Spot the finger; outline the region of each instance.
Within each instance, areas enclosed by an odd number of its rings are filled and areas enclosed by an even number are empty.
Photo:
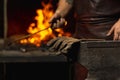
[[[120,40],[120,32],[117,33],[118,37],[117,40]]]
[[[49,54],[50,55],[58,55],[62,54],[62,53],[58,51],[55,51]]]
[[[52,29],[55,29],[57,27],[57,23],[53,23],[51,26]]]
[[[49,47],[53,45],[58,39],[57,38],[53,38],[55,39],[50,39],[52,40],[48,41],[47,46],[49,46]]]
[[[63,23],[65,23],[66,19],[65,21],[65,18],[61,18],[60,21]]]
[[[60,20],[56,20],[56,23],[52,23],[51,28],[54,29],[59,28],[61,24]]]
[[[68,44],[68,43],[65,39],[61,44],[61,45],[58,50],[59,51],[63,50]]]
[[[110,36],[114,31],[114,25],[109,31],[107,34],[107,36]]]
[[[60,25],[60,20],[57,20],[57,23],[56,28],[59,28],[61,24]]]
[[[68,44],[65,39],[67,38],[63,37],[62,40],[62,42],[59,47],[57,51],[56,50],[56,55],[62,54],[66,52],[62,51],[67,45],[68,47]],[[64,40],[63,41],[63,39],[64,39]]]
[[[63,42],[63,40],[59,38],[57,38],[57,39],[54,43],[49,49],[51,51],[58,51],[59,47],[60,47],[62,42]]]
[[[59,49],[59,51],[63,50],[65,47],[70,45],[78,41],[74,39],[74,40],[73,42],[72,38],[65,38],[67,39],[63,41]]]
[[[69,51],[72,47],[72,43],[70,43],[66,46],[65,47],[65,48],[61,50],[61,53],[68,53]]]
[[[64,27],[66,25],[65,22],[66,22],[64,18],[61,18],[57,20],[56,23],[57,24],[54,24],[52,28],[55,29]]]
[[[66,26],[66,22],[68,22],[63,18],[60,19],[60,23],[61,25],[59,26],[63,27],[61,26]]]
[[[62,44],[63,45],[59,48],[59,52],[60,51],[63,53],[67,53],[70,48],[71,50],[72,44],[76,43],[74,42],[73,41],[69,39],[70,40],[66,39]]]
[[[120,35],[117,37],[119,37],[118,40],[120,40]]]
[[[63,54],[62,52],[58,51],[54,54],[58,55]]]
[[[63,43],[63,40],[59,39],[60,40],[56,40],[58,41],[51,47],[55,49],[54,50],[58,51],[61,45],[62,46],[61,44]]]
[[[113,40],[118,40],[119,39],[119,35],[115,30],[114,32],[114,36]]]

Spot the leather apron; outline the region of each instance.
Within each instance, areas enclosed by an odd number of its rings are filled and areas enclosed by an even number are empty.
[[[90,38],[105,39],[112,39],[112,35],[108,37],[109,36],[106,36],[107,33],[110,29],[115,23],[118,20],[120,16],[120,0],[73,0],[76,2],[74,3],[76,18],[76,28],[74,36],[76,38]]]

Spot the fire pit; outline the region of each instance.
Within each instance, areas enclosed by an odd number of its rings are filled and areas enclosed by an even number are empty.
[[[7,18],[5,19],[7,23],[5,24],[7,24],[6,37],[10,39],[9,41],[16,42],[14,41],[19,41],[20,44],[32,44],[38,46],[38,47],[41,46],[42,43],[46,43],[49,40],[56,37],[57,36],[70,36],[71,34],[67,32],[66,32],[62,29],[61,28],[52,30],[51,28],[51,24],[49,22],[50,19],[54,13],[54,11],[57,5],[54,4],[58,2],[57,1],[47,0],[42,0],[38,1],[30,0],[28,5],[28,1],[20,0],[21,1],[11,0],[9,2],[8,0],[7,9]]]
[[[1,7],[5,9],[3,10],[4,14],[4,22],[3,26],[4,30],[4,33],[2,33],[3,37],[3,38],[0,39],[0,45],[1,43],[0,50],[1,62],[12,62],[10,61],[16,62],[20,60],[25,61],[26,58],[26,60],[35,61],[40,60],[40,59],[44,61],[65,61],[66,63],[67,59],[66,56],[62,55],[56,55],[55,52],[52,52],[48,51],[48,47],[46,45],[47,41],[57,36],[68,35],[68,36],[71,35],[61,29],[55,30],[57,31],[52,31],[51,27],[50,29],[50,25],[48,22],[51,16],[52,16],[57,5],[57,0],[56,1],[48,0],[43,0],[37,1],[31,0],[27,1],[21,0],[20,1],[12,0],[6,1],[8,0],[3,0],[5,1],[1,1],[4,5]],[[39,58],[40,57],[42,58]],[[9,59],[11,60],[8,60]]]
[[[2,24],[3,29],[4,27],[3,33],[1,33],[2,37],[0,40],[0,80],[17,80],[22,79],[20,80],[35,78],[32,80],[39,79],[46,79],[46,77],[47,77],[53,80],[61,80],[65,79],[68,80],[69,76],[69,59],[64,55],[56,55],[55,52],[51,52],[49,51],[47,45],[46,47],[46,42],[50,39],[54,38],[56,35],[56,34],[61,36],[63,34],[65,35],[62,29],[57,30],[58,32],[55,31],[55,36],[50,28],[45,30],[44,29],[49,27],[48,20],[49,16],[44,17],[47,21],[43,20],[43,17],[45,15],[45,11],[54,11],[51,9],[51,5],[47,5],[49,0],[41,0],[37,1],[31,0],[27,1],[23,0],[15,1],[17,0],[8,0],[10,1],[4,0],[0,0],[0,2],[4,3],[4,7],[3,6],[1,7],[0,8],[4,8],[4,9],[2,12],[4,11],[4,20],[0,17],[1,21],[4,21],[0,25]],[[47,12],[47,14],[53,14],[53,12]],[[60,77],[59,78],[56,79],[54,76]],[[64,70],[59,70],[59,68],[60,67]],[[59,35],[59,31],[62,31],[62,34],[60,33]],[[19,69],[21,66],[22,70],[20,71]],[[39,75],[36,74],[37,70],[39,74]],[[53,72],[52,73],[52,74],[49,73]],[[53,1],[56,2],[58,1]],[[42,15],[40,14],[43,13]],[[39,32],[40,30],[40,34]],[[56,73],[57,71],[57,75]]]

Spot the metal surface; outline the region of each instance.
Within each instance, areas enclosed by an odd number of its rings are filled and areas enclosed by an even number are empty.
[[[56,52],[51,52],[46,48],[48,47],[44,48],[43,46],[43,48],[39,48],[33,47],[35,48],[31,47],[25,47],[27,46],[23,47],[17,46],[18,45],[11,47],[7,47],[9,48],[4,47],[4,43],[2,39],[0,39],[0,63],[3,63],[12,62],[10,63],[15,62],[67,62],[68,60],[66,56],[61,54],[62,55],[56,55]]]
[[[71,70],[69,66],[70,64],[68,58],[64,55],[56,55],[55,52],[50,52],[47,48],[45,49],[46,48],[26,47],[22,47],[15,45],[17,46],[7,47],[7,48],[3,46],[3,41],[4,40],[0,39],[0,70],[0,80],[22,80],[27,79],[25,80],[32,79],[37,79],[41,80],[42,79],[47,80],[48,78],[52,80],[71,80],[71,75],[70,77]],[[51,73],[52,71],[52,75]]]
[[[79,63],[83,65],[87,68],[89,72],[88,77],[86,80],[120,80],[120,41],[84,41],[80,43],[81,45],[79,54],[78,59]]]

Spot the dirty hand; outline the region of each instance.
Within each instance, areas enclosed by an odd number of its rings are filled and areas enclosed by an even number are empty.
[[[57,53],[55,54],[62,54],[63,53],[64,54],[73,52],[74,51],[75,53],[80,46],[80,40],[75,38],[70,37],[66,37],[64,36],[62,37],[58,37],[51,40],[47,43],[48,46],[50,51],[53,51]]]
[[[107,34],[107,36],[109,36],[114,32],[113,40],[120,40],[120,18],[112,27]]]
[[[64,27],[66,22],[65,18],[63,18],[59,15],[61,14],[55,13],[51,18],[49,21],[50,25],[51,23],[51,28],[54,29],[59,28],[63,28]]]

